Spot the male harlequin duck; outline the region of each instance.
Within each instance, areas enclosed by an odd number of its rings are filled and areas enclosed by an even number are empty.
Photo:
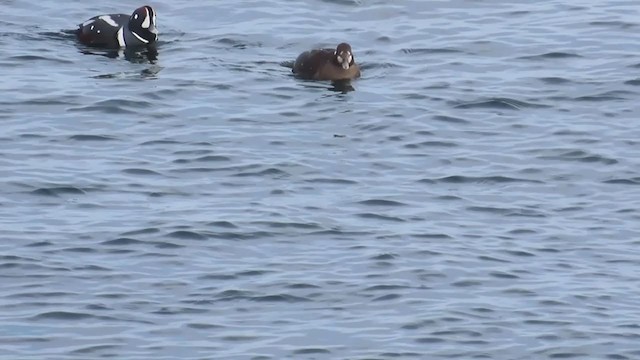
[[[149,6],[144,6],[135,10],[130,16],[125,14],[112,14],[97,16],[93,17],[80,25],[76,32],[77,37],[81,43],[91,46],[110,48],[119,48],[132,47],[152,44],[156,42],[158,34],[156,27],[156,15],[154,10]]]
[[[304,52],[298,56],[294,64],[292,71],[297,76],[304,79],[323,80],[330,80],[334,81],[354,79],[360,77],[360,68],[355,62],[354,56],[350,45],[346,43],[341,43],[334,49],[317,49]]]

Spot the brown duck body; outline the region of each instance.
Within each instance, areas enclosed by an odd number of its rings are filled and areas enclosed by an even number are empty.
[[[321,80],[331,80],[333,81],[354,79],[360,77],[360,68],[355,62],[351,53],[351,48],[347,43],[342,43],[335,49],[317,49],[303,52],[297,58],[294,64],[292,72],[297,76],[304,79]],[[345,56],[349,56],[350,61],[346,60],[342,61],[341,55]]]

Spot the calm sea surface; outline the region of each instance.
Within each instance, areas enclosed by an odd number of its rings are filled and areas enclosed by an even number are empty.
[[[62,31],[97,14],[131,11],[142,4],[119,0],[108,2],[3,0],[0,11],[0,360],[79,359],[387,360],[392,359],[640,359],[640,3],[636,1],[558,1],[290,0],[206,2],[156,0],[160,37],[157,59],[146,54],[115,54],[83,48]],[[317,46],[332,46],[348,40],[363,68],[363,77],[346,87],[294,79],[288,67],[300,52]]]

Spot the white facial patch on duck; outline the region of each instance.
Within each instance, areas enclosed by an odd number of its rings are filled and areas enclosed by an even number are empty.
[[[99,17],[99,19],[103,21],[109,25],[113,27],[119,27],[118,23],[111,18],[111,16],[107,15],[104,15]]]
[[[151,22],[148,9],[145,8],[146,14],[146,15],[143,22],[142,23],[141,27],[145,29],[148,29],[150,25]]]
[[[342,67],[342,68],[346,70],[349,69],[351,61],[352,61],[352,56],[351,54],[347,52],[346,57],[343,56],[344,52],[340,52],[342,53],[336,57],[336,58],[338,62]]]
[[[94,20],[89,20],[85,22],[82,25],[82,27],[85,27],[89,25],[94,23],[96,21]]]

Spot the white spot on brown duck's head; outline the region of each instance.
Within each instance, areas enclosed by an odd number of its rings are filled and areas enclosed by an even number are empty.
[[[347,70],[354,64],[354,58],[352,52],[351,46],[347,43],[340,43],[336,48],[334,53],[336,62],[344,69]]]

